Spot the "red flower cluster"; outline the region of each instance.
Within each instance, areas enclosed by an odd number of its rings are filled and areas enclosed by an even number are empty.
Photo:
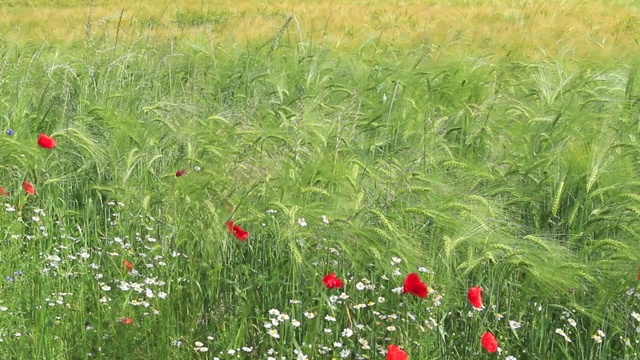
[[[404,282],[403,293],[410,293],[424,299],[428,294],[428,289],[426,284],[422,282],[418,274],[414,273],[410,273],[405,279]],[[481,309],[483,307],[482,296],[483,289],[477,286],[474,286],[469,289],[467,296],[472,306],[477,309]],[[487,352],[492,353],[496,352],[498,349],[498,342],[494,335],[490,332],[485,332],[481,338],[481,345]],[[408,355],[394,344],[388,346],[387,360],[406,360]]]
[[[323,282],[326,288],[341,288],[343,284],[342,280],[338,278],[337,277],[335,273],[336,272],[331,272],[330,274],[323,277]]]
[[[428,294],[428,290],[426,284],[420,280],[419,275],[415,273],[411,273],[405,278],[404,282],[403,293],[410,293],[415,295],[421,298],[425,298]]]
[[[389,344],[386,359],[389,360],[406,360],[408,359],[408,355],[402,350],[395,345],[393,344]]]
[[[228,229],[238,240],[242,242],[246,240],[248,237],[248,232],[242,229],[239,225],[234,225],[233,221],[227,221],[226,224],[228,228]]]

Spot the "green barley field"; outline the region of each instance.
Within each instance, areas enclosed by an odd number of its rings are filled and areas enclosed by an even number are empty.
[[[444,0],[383,2],[378,0],[268,1],[155,1],[5,0],[0,5],[0,359],[504,359],[640,359],[640,6],[636,1]]]

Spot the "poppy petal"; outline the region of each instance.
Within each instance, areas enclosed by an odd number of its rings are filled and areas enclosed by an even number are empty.
[[[25,191],[28,194],[32,196],[36,195],[35,194],[35,189],[28,181],[24,180],[22,186]]]
[[[419,274],[414,273],[410,273],[405,279],[404,284],[403,293],[410,293],[415,295],[421,298],[425,298],[428,294],[428,290],[426,284],[420,280]]]
[[[483,334],[481,339],[481,343],[487,352],[492,353],[496,352],[498,348],[498,344],[497,340],[493,334],[492,333],[488,331]]]
[[[240,241],[245,241],[248,237],[248,232],[242,229],[239,225],[234,225],[233,221],[227,221],[226,224],[229,231]]]
[[[482,288],[481,288],[477,286],[473,286],[468,292],[468,298],[474,308],[479,309],[483,308],[482,295]]]
[[[336,276],[335,272],[331,272],[330,274],[323,277],[323,282],[326,288],[341,288],[343,284],[341,279],[340,279]]]
[[[45,134],[40,134],[40,135],[37,142],[41,147],[48,149],[53,149],[56,145],[56,141],[52,137],[48,136]]]
[[[408,358],[407,354],[403,350],[399,348],[395,345],[393,344],[389,344],[386,359],[389,360],[407,360]]]
[[[242,229],[240,226],[237,225],[233,227],[233,233],[239,241],[245,241],[248,237],[248,232]]]
[[[123,264],[125,269],[127,273],[131,271],[134,267],[132,263],[127,260],[123,260]]]

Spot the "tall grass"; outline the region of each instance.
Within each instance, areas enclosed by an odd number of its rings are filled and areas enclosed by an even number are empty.
[[[114,48],[91,42],[75,48],[45,44],[35,47],[4,45],[0,62],[0,127],[15,133],[0,136],[0,184],[11,192],[0,209],[2,294],[0,301],[0,353],[3,358],[260,358],[282,356],[289,358],[380,358],[389,343],[401,345],[413,359],[493,357],[480,348],[480,334],[491,330],[499,340],[503,358],[637,359],[639,294],[636,267],[640,258],[638,176],[637,66],[633,62],[612,66],[545,61],[525,63],[498,57],[436,57],[428,45],[402,50],[371,39],[352,52],[336,52],[332,47],[281,38],[276,46],[245,46],[182,41],[147,42],[143,39]],[[426,300],[395,292],[409,272],[419,272],[431,290]],[[473,284],[484,288],[485,310],[473,311],[465,296]],[[321,278],[332,271],[345,280],[343,291],[325,289]],[[249,232],[249,240],[240,243],[226,230],[225,221],[234,221]],[[35,145],[39,133],[51,134],[58,142],[52,151]],[[36,196],[27,196],[20,187],[25,179],[36,187]],[[124,259],[135,265],[132,272],[123,266]],[[571,342],[555,332],[562,329]]]

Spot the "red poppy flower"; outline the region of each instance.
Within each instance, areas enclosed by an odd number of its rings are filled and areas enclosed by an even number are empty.
[[[9,190],[8,192],[5,188],[1,187],[0,188],[0,196],[4,196],[3,195],[8,197],[9,196],[10,196]]]
[[[48,136],[44,134],[40,134],[40,135],[37,142],[42,147],[48,149],[52,149],[56,146],[56,142],[53,138]]]
[[[640,265],[638,265],[638,273],[637,280],[640,281]],[[8,197],[8,192],[7,195]]]
[[[34,196],[35,194],[35,189],[29,182],[25,180],[22,185],[23,188],[28,195]]]
[[[395,345],[393,344],[388,345],[388,350],[386,358],[388,360],[407,360],[408,358],[407,354],[402,350]]]
[[[245,241],[248,237],[248,232],[242,229],[239,225],[234,225],[233,221],[227,221],[227,226],[230,232],[240,241]]]
[[[497,340],[494,335],[490,332],[488,331],[483,334],[481,339],[481,343],[484,348],[485,348],[487,352],[492,353],[496,352],[498,348],[498,344]]]
[[[132,263],[125,259],[123,261],[124,268],[128,274],[134,267]]]
[[[415,273],[411,273],[405,278],[404,282],[404,286],[403,293],[410,293],[416,295],[421,298],[425,298],[428,294],[428,290],[426,284],[420,280],[419,275]]]
[[[129,317],[125,317],[120,320],[124,325],[128,325],[132,323],[133,321],[133,319]]]
[[[468,298],[474,308],[479,309],[483,308],[482,295],[482,288],[481,288],[477,286],[473,286],[468,292]]]
[[[337,278],[335,272],[331,272],[330,274],[323,277],[323,282],[325,286],[326,287],[330,289],[333,288],[341,288],[343,284],[341,279]]]
[[[187,171],[186,167],[185,169],[178,170],[175,174],[176,177],[180,177],[186,173]]]

